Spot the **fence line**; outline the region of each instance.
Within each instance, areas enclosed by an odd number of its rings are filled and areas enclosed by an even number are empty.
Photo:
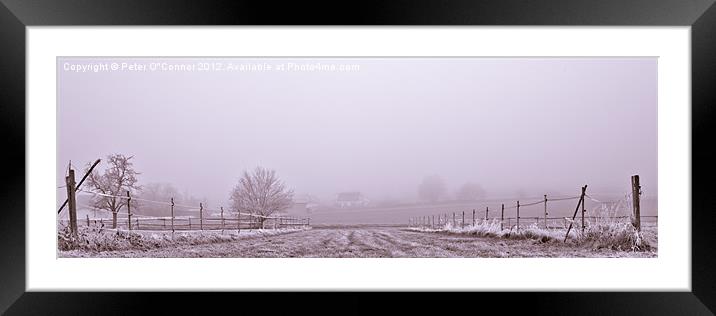
[[[240,220],[235,217],[204,217],[202,226],[199,218],[193,217],[174,217],[174,224],[173,226],[175,230],[201,230],[206,231],[223,230],[258,229],[276,229],[309,226],[308,218],[284,217],[279,217],[276,219],[262,222],[255,220],[251,220],[251,217],[242,217]],[[172,231],[171,217],[154,217],[150,218],[131,218],[132,230],[145,230]],[[78,226],[95,227],[100,228],[111,229],[113,222],[113,218],[92,218],[88,217],[78,220]],[[117,228],[129,228],[128,223],[128,217],[117,218]],[[61,225],[68,226],[70,222],[69,218],[59,220]],[[236,224],[240,224],[239,228]]]
[[[192,225],[200,230],[218,230],[235,229],[239,231],[243,228],[254,229],[264,228],[268,226],[278,230],[283,227],[310,226],[310,218],[302,218],[286,216],[268,216],[238,211],[226,211],[228,216],[224,216],[223,206],[218,209],[206,208],[200,203],[199,208],[187,205],[175,204],[172,197],[171,202],[167,202],[131,197],[128,191],[127,196],[116,195],[79,189],[77,191],[99,196],[147,202],[172,207],[172,214],[168,217],[144,215],[132,213],[130,207],[126,213],[111,211],[87,205],[81,205],[92,210],[113,214],[112,218],[89,218],[88,214],[85,219],[75,219],[85,223],[86,226],[104,227],[105,221],[113,226],[120,227],[127,227],[130,231],[134,228],[142,230],[149,228],[163,228],[159,230],[169,230],[173,232],[176,228],[180,230],[185,227],[192,231]],[[192,223],[193,216],[174,216],[173,207],[180,207],[199,212],[199,221],[198,225]],[[222,213],[220,217],[214,216],[205,217],[204,212]],[[59,223],[71,225],[72,219],[59,219]],[[220,221],[220,225],[213,223],[207,223],[207,229],[204,229],[204,221]],[[166,225],[169,220],[171,225]]]
[[[597,221],[611,219],[631,219],[634,224],[634,214],[630,215],[616,215],[615,213],[624,206],[628,206],[635,193],[632,192],[626,193],[622,199],[609,201],[602,201],[595,198],[583,191],[583,199],[582,195],[571,197],[550,198],[546,195],[540,200],[526,203],[522,203],[518,200],[515,205],[509,206],[501,205],[501,212],[499,217],[489,217],[489,207],[485,208],[485,218],[477,219],[475,213],[475,209],[473,209],[471,222],[465,219],[464,215],[464,211],[452,212],[452,219],[448,218],[448,213],[438,214],[436,224],[434,216],[425,216],[409,217],[408,222],[410,227],[432,228],[443,227],[448,224],[452,224],[452,227],[456,227],[475,226],[481,223],[495,222],[499,221],[501,230],[505,229],[504,225],[506,222],[509,229],[513,229],[512,220],[516,221],[516,227],[519,232],[520,226],[520,221],[528,221],[544,228],[567,228],[566,223],[574,224],[576,218],[564,217],[548,217],[548,202],[574,200],[581,199],[577,205],[578,211],[581,203],[582,213],[582,230],[586,225],[585,220],[593,220]],[[593,202],[599,203],[602,208],[607,211],[608,216],[585,216],[584,199],[588,199]],[[532,206],[535,205],[545,205],[544,216],[530,216],[528,217],[520,216],[520,208]],[[638,215],[637,223],[644,219],[653,219],[654,223],[658,221],[658,216],[644,216]],[[504,210],[515,209],[517,210],[515,217],[504,217]],[[554,221],[561,221],[563,225],[554,225]],[[455,215],[462,213],[461,218],[457,219]],[[577,211],[573,216],[576,217]]]
[[[174,204],[167,202],[157,201],[132,197],[131,196],[131,200],[135,200],[160,204],[168,206],[181,207],[194,210],[198,210],[202,207],[188,206],[189,205]],[[230,212],[233,214],[237,214],[267,219],[278,219],[283,217],[275,216],[267,216],[256,214],[251,213],[235,212]],[[123,196],[100,193],[81,189],[78,190],[78,191],[101,196],[119,198],[124,199],[128,199],[128,196]],[[220,209],[207,208],[203,208],[204,211],[220,212]],[[133,216],[136,214],[132,214]]]

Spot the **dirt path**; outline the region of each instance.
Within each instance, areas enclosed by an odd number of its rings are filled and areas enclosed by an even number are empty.
[[[417,232],[398,227],[359,227],[355,228],[316,228],[309,230],[271,236],[259,236],[232,242],[162,248],[143,251],[136,250],[85,254],[74,254],[70,256],[113,257],[312,257],[316,258],[337,257],[419,257],[425,258],[448,257],[656,257],[656,252],[629,252],[606,250],[594,250],[584,247],[567,246],[559,243],[550,243],[542,244],[527,240],[511,240],[440,233]]]

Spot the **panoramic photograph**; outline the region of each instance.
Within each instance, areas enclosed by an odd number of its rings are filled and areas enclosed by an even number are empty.
[[[613,258],[658,257],[657,58],[653,57],[232,57],[58,57],[57,62],[57,136],[56,175],[57,257],[224,258],[556,258],[579,257]]]

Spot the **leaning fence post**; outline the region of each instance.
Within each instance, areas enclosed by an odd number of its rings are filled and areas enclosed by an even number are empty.
[[[639,175],[634,175],[631,177],[632,187],[632,198],[633,204],[632,202],[633,209],[632,220],[632,224],[639,232],[641,227],[640,222],[640,203],[641,187],[639,183]]]
[[[586,198],[585,200],[583,196],[582,205],[582,212],[581,216],[582,228],[582,234],[584,234],[585,228],[585,216],[586,208],[585,210]],[[583,194],[584,195],[585,195],[584,191]],[[585,190],[586,192],[586,187]]]
[[[576,207],[571,221],[570,222],[567,232],[565,235],[564,243],[567,239],[573,225],[574,220],[576,217],[578,210],[579,212],[580,204],[584,204],[584,199],[586,191],[587,185],[585,185],[582,189],[582,194],[581,192],[580,198]]]

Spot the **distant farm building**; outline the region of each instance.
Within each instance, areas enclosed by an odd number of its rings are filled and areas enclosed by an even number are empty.
[[[365,207],[369,205],[369,200],[363,196],[360,192],[343,192],[338,194],[335,202],[335,206],[342,208],[348,208]]]

